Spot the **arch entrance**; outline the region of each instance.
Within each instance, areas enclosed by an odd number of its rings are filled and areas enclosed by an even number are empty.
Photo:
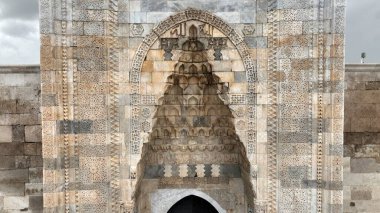
[[[182,199],[176,203],[169,209],[168,213],[218,213],[214,206],[213,206],[207,201],[199,197],[192,195],[191,195]]]
[[[144,62],[144,66],[141,72],[144,76],[151,74],[152,78],[144,78],[144,83],[155,82],[162,92],[151,91],[158,96],[158,103],[152,106],[142,104],[143,109],[150,111],[151,118],[144,118],[147,122],[151,121],[151,126],[145,133],[141,158],[137,167],[137,181],[134,196],[138,212],[158,212],[150,211],[163,203],[155,202],[150,196],[161,189],[195,189],[207,193],[221,204],[223,209],[235,212],[243,212],[253,206],[254,194],[252,184],[250,180],[250,166],[247,156],[246,148],[240,137],[246,132],[245,125],[241,125],[236,130],[234,113],[229,106],[231,102],[236,108],[238,103],[229,100],[229,85],[235,83],[235,72],[246,74],[244,70],[244,60],[237,55],[238,51],[234,42],[222,32],[215,28],[210,24],[191,19],[162,34],[155,44],[151,48]],[[191,212],[201,212],[200,210],[192,211],[193,208],[204,207],[207,211],[207,201],[203,202],[201,198],[188,197],[173,207],[173,211],[187,206]],[[245,97],[247,94],[240,94],[237,90],[243,91],[246,84],[242,78],[241,87],[232,89],[234,97],[239,94]],[[205,25],[210,27],[210,32],[204,32]],[[239,117],[238,121],[246,123],[246,119]],[[153,79],[153,75],[162,77]],[[198,202],[206,205],[197,205]],[[240,64],[235,66],[231,64]]]

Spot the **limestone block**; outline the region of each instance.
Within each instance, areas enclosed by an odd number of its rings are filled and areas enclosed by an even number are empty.
[[[84,25],[84,34],[87,35],[103,35],[104,33],[104,23],[102,22],[85,22]]]
[[[16,100],[0,100],[0,112],[3,113],[16,113]]]
[[[0,183],[0,196],[24,196],[25,183]]]
[[[351,190],[351,199],[354,200],[371,200],[372,198],[372,190],[370,189],[355,189]]]
[[[130,23],[146,23],[147,21],[147,13],[145,12],[130,12],[129,15],[130,15],[129,17]],[[147,22],[150,23],[158,23],[156,22]]]
[[[15,157],[13,156],[0,156],[0,169],[14,169],[15,167]],[[1,144],[0,146],[1,148]]]
[[[41,126],[39,125],[34,125],[32,126],[25,126],[25,141],[28,142],[38,142],[42,141],[42,133]]]
[[[40,196],[29,196],[29,209],[33,210],[34,211],[42,211],[43,209],[43,197],[42,195]]]
[[[29,178],[28,177],[28,169],[17,169],[15,170],[0,170],[0,182],[3,183],[12,183],[27,182]]]
[[[380,172],[380,164],[378,164],[374,158],[352,158],[351,161],[351,172],[354,173],[373,173]]]
[[[42,183],[42,177],[43,169],[41,168],[29,168],[29,182],[32,183]]]
[[[7,142],[12,142],[12,126],[0,126],[0,143]]]
[[[25,138],[25,126],[21,125],[13,125],[12,128],[12,141],[15,142],[24,142]]]
[[[27,209],[29,206],[29,199],[28,197],[14,196],[5,197],[4,198],[4,209],[7,210],[20,210]]]
[[[23,144],[21,143],[3,143],[2,145],[1,143],[0,156],[12,156],[23,155]]]
[[[43,184],[41,183],[25,183],[25,195],[42,195],[43,189]]]

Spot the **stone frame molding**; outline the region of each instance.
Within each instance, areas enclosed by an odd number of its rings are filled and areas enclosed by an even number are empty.
[[[212,197],[203,192],[199,191],[195,189],[159,189],[159,190],[151,195],[152,203],[151,201],[151,206],[152,212],[159,213],[167,213],[172,206],[182,199],[188,196],[193,195],[201,198],[205,200],[211,204],[219,213],[226,213],[226,210],[221,207]],[[154,205],[154,203],[160,204],[158,205]]]
[[[147,34],[137,49],[132,62],[132,66],[130,70],[131,98],[130,117],[131,119],[129,141],[129,148],[131,151],[130,155],[140,155],[140,153],[133,150],[141,150],[141,142],[140,133],[141,125],[139,120],[142,109],[141,93],[140,88],[140,73],[146,56],[151,47],[163,34],[181,23],[193,20],[209,24],[214,27],[226,36],[232,43],[234,45],[240,56],[244,66],[246,74],[247,92],[245,93],[246,97],[247,121],[248,125],[247,130],[247,151],[249,146],[252,150],[256,150],[256,124],[257,120],[256,109],[257,97],[256,84],[258,80],[254,60],[250,54],[248,45],[245,42],[242,36],[225,21],[210,12],[191,8],[189,8],[170,16],[156,25],[148,35]],[[258,167],[251,162],[251,170]],[[257,178],[252,176],[251,180],[255,180]],[[249,155],[247,152],[247,156],[249,159]]]

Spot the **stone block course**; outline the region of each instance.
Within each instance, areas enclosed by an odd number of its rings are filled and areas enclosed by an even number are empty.
[[[23,183],[27,182],[29,178],[28,175],[28,169],[15,169],[13,170],[0,170],[0,182],[3,183]]]
[[[29,199],[28,197],[18,196],[10,196],[4,198],[4,210],[15,210],[24,211],[28,209],[29,205]]]
[[[31,126],[25,126],[25,141],[28,142],[41,142],[42,138],[41,129],[41,125],[35,125]]]
[[[380,96],[376,95],[379,91],[378,83],[380,80],[377,76],[380,72],[376,65],[346,65],[346,82],[345,107],[344,144],[344,155],[347,159],[344,165],[344,184],[346,189],[344,192],[344,212],[377,212],[380,208],[378,205],[379,198],[374,193],[380,184],[378,180],[380,171],[380,163],[379,159],[380,147],[380,130],[378,122],[380,122],[378,110],[379,106]]]
[[[0,143],[3,143],[12,142],[12,126],[0,126]]]

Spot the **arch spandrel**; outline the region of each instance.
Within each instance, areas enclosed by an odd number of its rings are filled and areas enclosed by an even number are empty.
[[[152,32],[147,35],[137,50],[134,57],[130,74],[130,77],[132,96],[144,95],[140,92],[141,74],[144,61],[151,47],[157,43],[161,37],[165,36],[170,38],[169,34],[176,30],[179,31],[178,26],[184,23],[189,23],[188,29],[191,24],[198,23],[198,25],[204,24],[208,24],[217,31],[216,35],[221,35],[228,39],[229,44],[238,51],[244,66],[246,88],[244,88],[244,92],[240,94],[230,94],[230,107],[234,113],[237,110],[241,111],[242,107],[246,113],[251,113],[250,117],[251,121],[245,121],[245,123],[254,124],[249,129],[255,131],[255,119],[256,117],[254,107],[256,96],[256,90],[254,82],[257,81],[256,76],[257,76],[254,64],[255,64],[242,37],[227,23],[220,18],[207,11],[192,9],[187,9],[169,17],[161,22],[153,28]],[[240,135],[247,147],[249,142],[250,144],[249,152],[253,151],[254,143],[256,143],[255,136]],[[141,108],[144,104],[137,100],[134,107]],[[133,112],[131,117],[138,117],[138,114],[133,115]],[[182,31],[188,30],[187,28]],[[253,107],[248,107],[250,105]]]
[[[254,192],[251,181],[251,169],[246,150],[250,142],[251,148],[255,142],[255,137],[248,137],[248,132],[255,132],[255,110],[248,111],[248,96],[254,94],[254,83],[247,81],[248,77],[247,70],[232,64],[253,64],[248,53],[245,58],[229,57],[230,50],[235,50],[233,54],[239,51],[240,56],[248,52],[244,48],[238,51],[237,46],[244,47],[243,40],[231,27],[219,28],[204,21],[200,18],[195,19],[191,13],[185,13],[189,20],[174,24],[171,16],[153,29],[155,41],[150,40],[149,49],[147,49],[148,44],[143,42],[137,51],[133,65],[141,67],[132,69],[131,76],[139,77],[138,81],[132,80],[132,96],[137,98],[132,104],[131,117],[134,122],[131,129],[138,130],[138,124],[141,118],[139,112],[149,108],[151,116],[144,117],[143,123],[152,122],[152,129],[144,132],[145,138],[141,159],[137,167],[137,182],[134,194],[139,209],[147,208],[141,198],[148,195],[149,190],[143,182],[148,183],[152,180],[158,180],[164,184],[158,188],[168,187],[166,182],[174,179],[176,187],[182,188],[181,181],[185,178],[200,178],[200,188],[207,189],[207,179],[211,179],[226,187],[231,177],[241,181],[243,192],[225,192],[229,194],[241,193],[249,206],[253,206]],[[131,143],[136,148],[134,154],[138,157],[141,144],[138,139],[140,132],[136,131],[131,133]],[[153,105],[145,104],[142,97],[153,94],[155,100],[161,100]],[[245,73],[247,77],[235,84],[235,72]],[[220,26],[229,26],[216,17],[211,19]],[[229,95],[229,84],[232,87],[237,85],[244,89],[236,89]],[[252,113],[247,117],[247,113],[234,113],[239,107],[241,111]],[[208,109],[213,107],[217,111],[210,116]],[[236,206],[229,206],[227,209],[242,208],[241,203]],[[177,109],[177,113],[169,113],[173,107]],[[219,177],[228,181],[219,183]],[[237,130],[235,127],[237,123],[241,124]],[[143,86],[152,83],[150,88]],[[165,30],[158,30],[162,26]],[[229,36],[238,36],[233,39]],[[194,166],[198,168],[195,173]]]

